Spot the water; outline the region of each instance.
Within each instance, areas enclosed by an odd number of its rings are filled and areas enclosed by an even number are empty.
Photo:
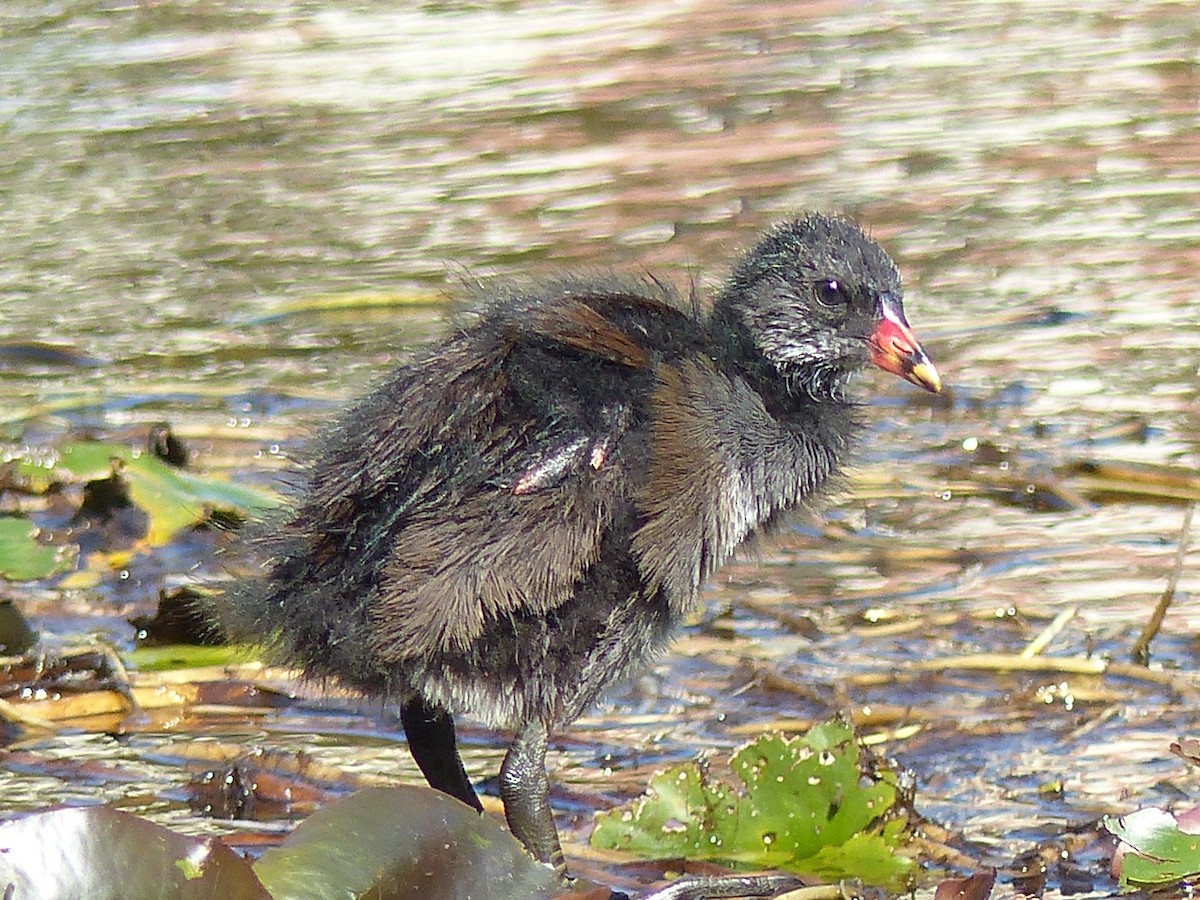
[[[1124,656],[1166,582],[1183,513],[1178,504],[1127,497],[1085,506],[1050,502],[1040,487],[1076,484],[1061,467],[1085,459],[1200,467],[1200,328],[1195,275],[1200,259],[1200,21],[1186,3],[1069,3],[443,4],[164,3],[9,3],[0,15],[0,339],[0,416],[10,438],[52,442],[80,429],[132,439],[163,418],[189,440],[201,466],[263,482],[311,429],[436,329],[436,309],[465,276],[547,274],[559,268],[654,270],[681,285],[711,286],[758,230],[792,210],[839,209],[859,217],[896,258],[906,278],[909,315],[950,387],[944,403],[876,373],[863,377],[875,410],[857,491],[718,577],[677,653],[582,724],[555,763],[564,781],[597,784],[604,754],[624,760],[619,790],[635,792],[655,763],[740,740],[769,723],[873,706],[922,725],[920,734],[883,745],[919,774],[918,807],[982,843],[989,865],[1098,815],[1171,799],[1169,785],[1191,790],[1165,744],[1195,728],[1194,705],[1153,682],[1054,675],[914,671],[916,664],[971,651],[1017,651],[1063,608],[1079,611],[1046,653]],[[65,599],[123,641],[119,618],[207,559],[181,551],[130,564],[127,577]],[[1194,688],[1200,548],[1191,550],[1154,659]],[[57,621],[62,601],[51,584],[7,586],[35,612]],[[45,341],[75,353],[74,361],[28,361],[13,345]],[[497,742],[480,731],[474,770],[494,772]],[[28,787],[14,774],[0,789],[16,806]],[[320,305],[349,294],[369,301],[339,311]],[[279,730],[304,727],[303,711],[290,713]],[[1066,785],[1061,795],[1037,790],[1053,777]],[[809,692],[772,688],[769,673]]]

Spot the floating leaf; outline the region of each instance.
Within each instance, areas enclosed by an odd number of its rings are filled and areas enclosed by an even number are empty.
[[[1183,879],[1200,875],[1200,834],[1186,832],[1180,826],[1180,821],[1169,812],[1156,808],[1146,808],[1115,819],[1106,816],[1102,825],[1122,842],[1113,861],[1114,872],[1119,878],[1122,887],[1152,887],[1173,884]]]
[[[218,897],[234,900],[271,900],[247,861],[214,838],[202,839],[179,834],[128,813],[106,807],[61,809],[0,823],[0,884],[9,886],[13,897],[46,900],[113,897],[171,897],[180,900],[207,900]]]
[[[63,447],[57,454],[23,457],[17,461],[16,473],[32,490],[45,491],[52,485],[66,481],[85,482],[110,478],[116,469],[127,486],[130,500],[150,517],[147,539],[152,546],[164,545],[181,529],[203,522],[212,509],[251,512],[276,506],[277,499],[266,492],[234,484],[214,476],[202,476],[170,466],[151,454],[134,451],[126,445],[101,442],[80,442]]]
[[[73,564],[73,548],[48,546],[35,540],[40,530],[26,519],[17,517],[0,517],[0,577],[15,581],[37,580],[69,569]]]
[[[1184,760],[1190,765],[1195,766],[1200,766],[1200,740],[1192,738],[1188,738],[1173,742],[1169,746],[1170,752],[1178,756]]]
[[[254,866],[256,874],[278,900],[315,900],[326,897],[429,900],[456,900],[467,896],[480,900],[528,900],[558,896],[563,889],[550,869],[533,861],[515,839],[497,823],[452,798],[427,788],[401,786],[366,789],[310,815],[279,847],[266,851]]]
[[[737,750],[729,764],[741,782],[739,789],[710,778],[704,765],[693,763],[674,767],[653,777],[647,795],[624,807],[599,814],[591,843],[644,856],[719,860],[757,867],[780,868],[833,878],[853,876],[879,884],[898,884],[913,869],[912,861],[894,852],[903,834],[903,822],[898,820],[869,833],[892,808],[896,798],[893,775],[886,773],[878,780],[865,782],[860,772],[858,748],[851,727],[838,721],[816,726],[802,737],[766,736]]]
[[[129,482],[132,501],[150,515],[150,525],[147,538],[151,545],[157,546],[167,543],[177,531],[204,521],[212,508],[243,510],[265,509],[274,503],[265,495],[227,482],[201,477],[174,468],[151,456],[143,455],[129,461],[124,473]]]
[[[945,879],[939,883],[935,891],[934,900],[987,900],[993,890],[996,878],[995,869],[987,872],[979,872],[966,877]]]

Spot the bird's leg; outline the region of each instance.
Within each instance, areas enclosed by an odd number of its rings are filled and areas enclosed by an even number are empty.
[[[567,879],[565,861],[549,802],[549,785],[545,765],[548,731],[546,724],[538,719],[526,724],[513,741],[500,770],[500,791],[510,829],[532,855],[541,862],[551,866],[561,879]]]
[[[639,900],[717,900],[721,898],[772,898],[786,891],[788,896],[800,896],[799,889],[806,887],[806,881],[796,876],[779,874],[755,875],[731,875],[687,877],[680,879],[650,894],[643,895]],[[840,892],[839,896],[850,896],[844,892]]]
[[[457,748],[454,720],[445,709],[427,704],[423,699],[415,698],[401,708],[401,719],[411,753],[430,786],[463,802],[482,813],[482,807],[467,775]]]

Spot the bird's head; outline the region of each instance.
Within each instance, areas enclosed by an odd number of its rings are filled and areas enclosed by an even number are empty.
[[[869,362],[936,394],[941,388],[940,376],[905,320],[900,279],[895,265],[883,249],[849,219],[811,214],[775,226],[739,261],[720,301],[741,325],[759,353],[776,368],[788,383],[815,397],[840,396],[850,375]]]

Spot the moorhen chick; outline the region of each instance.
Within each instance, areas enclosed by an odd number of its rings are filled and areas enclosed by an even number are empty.
[[[906,322],[897,267],[880,247],[848,219],[811,214],[774,227],[741,259],[707,315],[653,280],[564,280],[492,292],[474,320],[394,372],[317,441],[302,496],[266,541],[271,562],[259,585],[231,596],[233,619],[252,635],[270,635],[285,659],[307,672],[398,703],[411,752],[430,785],[481,811],[456,747],[454,716],[462,714],[517,731],[499,774],[508,825],[533,856],[566,875],[543,766],[549,730],[578,718],[607,686],[643,666],[668,644],[673,627],[694,607],[700,585],[751,533],[818,495],[836,477],[861,431],[861,410],[849,396],[850,377],[868,361],[936,393],[940,378]]]

